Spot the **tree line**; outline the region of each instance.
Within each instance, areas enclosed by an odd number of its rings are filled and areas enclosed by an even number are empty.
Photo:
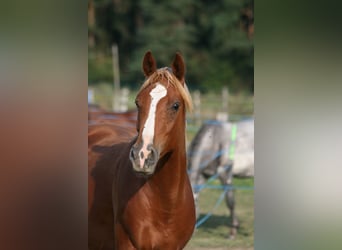
[[[180,51],[186,60],[187,68],[187,75],[186,79],[190,89],[195,88],[204,91],[218,90],[227,85],[232,92],[244,91],[253,94],[254,53],[253,38],[254,31],[253,0],[170,0],[88,0],[88,35],[89,57],[88,61],[89,79],[89,84],[95,84],[101,81],[113,81],[111,58],[111,44],[118,44],[120,59],[121,84],[130,87],[136,87],[143,79],[141,71],[141,61],[144,54],[147,50],[151,50],[157,59],[158,66],[169,65],[176,51]]]

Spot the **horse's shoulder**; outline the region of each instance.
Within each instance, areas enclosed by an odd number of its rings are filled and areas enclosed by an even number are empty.
[[[91,173],[94,168],[99,169],[108,169],[104,171],[111,171],[109,170],[113,165],[117,165],[121,158],[125,156],[128,157],[128,151],[133,137],[133,133],[131,131],[127,131],[123,128],[118,126],[107,124],[99,124],[97,125],[89,126],[88,135],[88,168]]]

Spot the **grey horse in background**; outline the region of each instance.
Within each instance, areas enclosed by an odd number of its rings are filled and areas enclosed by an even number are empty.
[[[188,149],[188,170],[190,179],[193,189],[196,205],[196,211],[197,217],[199,216],[198,199],[201,188],[210,177],[217,177],[220,181],[222,185],[226,185],[228,190],[225,194],[225,198],[226,204],[230,211],[231,222],[230,226],[231,228],[229,238],[235,238],[239,226],[239,222],[235,212],[235,202],[233,186],[233,176],[241,178],[249,178],[254,176],[254,118],[233,123],[231,122],[208,121],[203,124],[191,143]]]

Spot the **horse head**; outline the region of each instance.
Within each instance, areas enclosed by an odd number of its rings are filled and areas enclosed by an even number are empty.
[[[156,61],[149,50],[144,57],[142,67],[146,79],[137,96],[135,101],[138,111],[137,130],[138,134],[137,139],[130,151],[130,159],[132,163],[134,171],[145,175],[151,175],[155,172],[159,159],[169,153],[171,153],[179,147],[184,147],[185,113],[186,108],[191,108],[191,98],[185,84],[184,78],[185,74],[185,64],[181,55],[177,53],[171,65],[171,68],[163,68],[157,69]]]

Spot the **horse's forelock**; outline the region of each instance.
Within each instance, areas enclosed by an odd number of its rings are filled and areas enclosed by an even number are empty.
[[[193,108],[192,99],[186,84],[184,82],[184,87],[183,85],[172,73],[172,69],[167,67],[165,67],[157,70],[147,78],[141,87],[139,91],[139,93],[144,89],[152,84],[157,83],[155,82],[160,82],[160,80],[165,79],[167,80],[167,84],[170,84],[175,87],[177,91],[179,91],[180,94],[184,101],[187,110],[191,112]]]

